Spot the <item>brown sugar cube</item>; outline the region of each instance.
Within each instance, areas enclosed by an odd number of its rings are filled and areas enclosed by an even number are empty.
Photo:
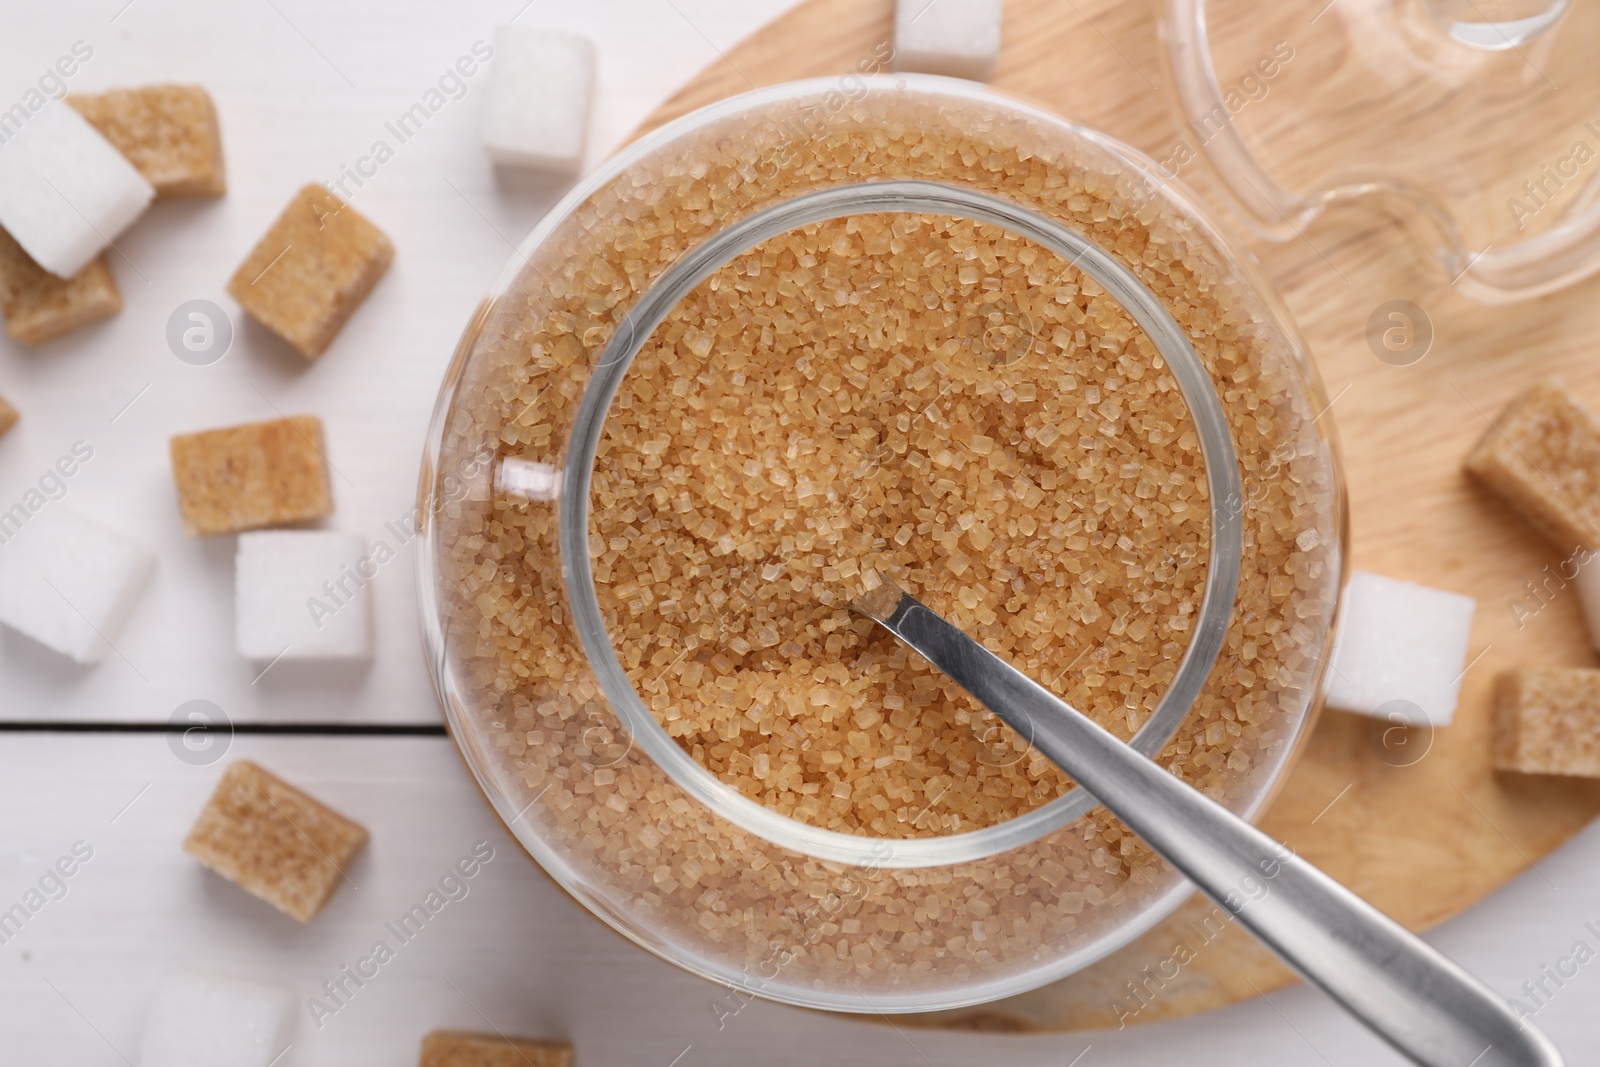
[[[39,344],[81,327],[115,315],[122,307],[122,298],[103,256],[97,257],[72,278],[64,280],[51,274],[38,265],[5,230],[0,229],[0,316],[4,317],[7,334],[25,344]]]
[[[0,436],[4,435],[19,420],[19,412],[0,396]]]
[[[251,315],[310,360],[319,357],[385,271],[393,258],[393,246],[380,230],[324,188],[313,183],[302,188],[234,274],[227,290]]]
[[[419,1067],[570,1067],[572,1060],[571,1044],[442,1030],[430,1033],[423,1038]]]
[[[345,868],[368,839],[368,831],[253,763],[241,760],[230,765],[182,846],[185,852],[213,871],[303,923],[309,921],[324,906],[345,875]]]
[[[1497,769],[1523,773],[1600,777],[1600,670],[1572,668],[1526,668],[1503,672],[1497,680],[1493,727],[1493,764]]]
[[[1558,382],[1546,381],[1532,387],[1511,403],[1497,418],[1465,459],[1467,472],[1510,502],[1562,551],[1569,552],[1580,546],[1600,547],[1600,418],[1573,399]]]
[[[66,100],[141,172],[161,199],[200,196],[221,196],[227,191],[218,119],[212,99],[204,88],[196,86],[160,84],[70,97]]]
[[[170,453],[180,509],[186,532],[192,536],[206,536],[325,518],[334,511],[322,440],[322,421],[312,416],[295,417],[176,436],[170,440]]]

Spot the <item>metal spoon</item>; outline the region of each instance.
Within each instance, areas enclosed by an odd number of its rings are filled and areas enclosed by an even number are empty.
[[[982,647],[976,641],[888,581],[850,605],[883,626],[976,698],[1062,769],[1282,959],[1411,1061],[1429,1067],[1561,1067],[1561,1055],[1542,1033],[1516,1016],[1507,1001],[1419,938],[1276,841],[1124,744],[1103,728]]]

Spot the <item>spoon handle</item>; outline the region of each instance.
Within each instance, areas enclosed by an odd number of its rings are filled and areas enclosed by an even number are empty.
[[[1428,1067],[1561,1067],[1561,1055],[1543,1034],[1517,1017],[1506,1000],[1416,936],[1285,847],[1135,751],[904,592],[887,585],[853,606],[881,624],[980,701],[1069,775],[1276,954],[1410,1060]]]

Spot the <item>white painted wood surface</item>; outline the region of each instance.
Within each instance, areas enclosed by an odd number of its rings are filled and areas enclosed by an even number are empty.
[[[71,484],[66,503],[148,541],[161,557],[154,583],[105,664],[85,671],[11,634],[0,636],[0,718],[163,721],[184,700],[213,699],[236,721],[437,722],[437,712],[417,655],[409,552],[376,579],[378,656],[369,668],[255,671],[232,654],[231,539],[187,541],[178,529],[164,442],[175,431],[306,410],[326,419],[339,506],[333,527],[374,536],[411,506],[420,441],[438,380],[460,329],[488,282],[555,193],[498,184],[475,139],[480,83],[441,111],[353,200],[396,241],[397,264],[323,361],[310,367],[240,319],[233,351],[214,367],[187,367],[166,351],[165,319],[180,302],[202,296],[233,310],[222,283],[299,183],[336,174],[498,21],[581,28],[601,46],[601,90],[591,153],[602,155],[680,83],[789,0],[606,0],[597,3],[254,0],[109,0],[55,5],[0,1],[0,102],[8,104],[77,39],[92,42],[96,55],[71,82],[81,91],[158,80],[200,81],[215,93],[223,119],[231,190],[225,201],[161,204],[128,234],[112,258],[128,306],[116,320],[31,352],[0,338],[0,391],[22,409],[25,421],[0,443],[0,501],[9,506],[73,440],[93,441],[97,457]],[[325,913],[303,928],[197,867],[178,845],[226,762],[195,767],[176,758],[162,735],[0,733],[0,910],[24,899],[50,865],[82,840],[95,854],[0,952],[0,1064],[116,1067],[135,1059],[143,1014],[162,975],[188,966],[279,982],[300,1002],[284,1066],[414,1064],[421,1034],[445,1025],[573,1039],[581,1066],[729,1064],[1082,1064],[1393,1063],[1397,1060],[1307,989],[1298,989],[1212,1015],[1118,1034],[1011,1037],[931,1033],[753,1003],[720,1028],[707,1003],[716,990],[634,948],[591,919],[532,866],[499,828],[446,739],[235,736],[228,757],[250,756],[369,826],[374,838]],[[1600,920],[1600,830],[1591,829],[1506,890],[1433,935],[1436,942],[1509,996],[1560,963]],[[465,899],[452,903],[319,1030],[304,1003],[480,840],[496,850]],[[1600,963],[1588,962],[1557,988],[1537,1017],[1575,1064],[1600,1062]]]
[[[752,1003],[719,1027],[708,1003],[718,990],[636,949],[593,919],[540,874],[499,828],[448,740],[235,737],[225,759],[203,767],[180,762],[160,735],[0,735],[0,909],[22,900],[48,867],[80,841],[94,849],[60,899],[49,902],[0,951],[0,1062],[31,1067],[116,1067],[134,1058],[144,1013],[159,979],[176,968],[194,968],[277,982],[297,995],[292,1048],[279,1067],[373,1067],[414,1063],[421,1034],[448,1026],[570,1038],[577,1044],[580,1067],[631,1064],[666,1067],[690,1044],[678,1067],[760,1063],[964,1067],[975,1063],[1065,1066],[1092,1044],[1080,1067],[1182,1062],[1191,1067],[1234,1067],[1242,1063],[1388,1064],[1398,1061],[1309,990],[1297,989],[1211,1015],[1120,1033],[1026,1037],[935,1033]],[[240,756],[257,760],[369,827],[373,838],[324,912],[303,928],[182,855],[179,844],[227,761]],[[1600,949],[1584,922],[1599,921],[1600,830],[1589,831],[1507,890],[1439,932],[1433,940],[1508,995],[1566,955],[1579,938]],[[482,840],[491,843],[495,858],[430,923],[319,1029],[306,1001],[387,933],[383,926],[422,898],[446,868]],[[1589,962],[1537,1016],[1576,1065],[1600,1061],[1600,1029],[1592,1010],[1600,984],[1600,962]]]
[[[60,502],[139,538],[158,552],[155,576],[103,664],[83,669],[11,632],[0,632],[0,718],[164,721],[181,702],[213,700],[234,720],[436,722],[438,713],[419,655],[411,553],[384,528],[412,512],[423,436],[439,383],[463,326],[515,246],[564,188],[498,179],[478,137],[488,71],[481,68],[403,145],[384,126],[416,102],[498,24],[563,26],[587,33],[600,47],[599,87],[589,149],[591,160],[607,155],[672,91],[734,42],[789,5],[790,0],[618,0],[582,5],[520,0],[397,0],[391,3],[297,0],[82,0],[44,5],[2,0],[0,15],[0,110],[8,109],[78,40],[94,52],[67,84],[75,92],[169,80],[204,84],[219,106],[229,183],[227,197],[158,203],[117,242],[109,257],[126,303],[120,316],[33,350],[0,335],[0,393],[22,412],[22,421],[0,441],[0,512],[13,505],[76,440],[95,450]],[[277,417],[280,412],[317,414],[324,419],[337,512],[327,525],[402,549],[373,581],[377,654],[370,666],[278,665],[252,685],[261,668],[235,655],[233,640],[233,536],[191,540],[181,532],[166,452],[172,433]],[[308,181],[337,180],[382,137],[396,152],[372,177],[344,184],[355,207],[383,229],[398,248],[393,267],[321,360],[310,365],[241,313],[222,287],[295,190]],[[181,363],[166,346],[168,316],[190,299],[210,299],[231,313],[235,329],[232,350],[210,367]]]

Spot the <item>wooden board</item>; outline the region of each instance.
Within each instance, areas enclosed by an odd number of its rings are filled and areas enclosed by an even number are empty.
[[[1352,211],[1319,221],[1300,242],[1254,248],[1301,326],[1332,398],[1349,486],[1354,566],[1472,595],[1479,603],[1456,722],[1436,735],[1420,759],[1390,751],[1370,720],[1327,712],[1262,826],[1409,927],[1423,929],[1460,912],[1529,868],[1584,826],[1600,808],[1600,783],[1496,775],[1489,767],[1488,722],[1493,677],[1519,663],[1592,665],[1574,590],[1564,589],[1520,627],[1508,604],[1559,559],[1523,522],[1465,480],[1459,460],[1499,410],[1533,375],[1556,374],[1592,403],[1600,404],[1600,364],[1591,349],[1600,321],[1597,282],[1512,308],[1485,308],[1464,300],[1393,223]],[[1196,899],[1135,943],[1084,972],[1034,992],[978,1008],[914,1017],[921,1025],[1010,1030],[1082,1030],[1139,1024],[1206,1011],[1276,989],[1295,979],[1283,966],[1231,925],[1208,938],[1203,921],[1211,906]],[[1007,0],[1003,51],[993,83],[1164,159],[1179,135],[1164,94],[1153,6],[1107,0]],[[801,77],[848,73],[891,36],[892,0],[811,0],[727,53],[653,116],[650,127],[736,92]],[[1435,344],[1425,360],[1396,368],[1377,360],[1365,342],[1366,321],[1379,304],[1399,297],[1421,304],[1435,324]],[[1180,942],[1196,954],[1181,968],[1168,963]],[[1149,990],[1143,1007],[1127,989],[1130,981]]]

